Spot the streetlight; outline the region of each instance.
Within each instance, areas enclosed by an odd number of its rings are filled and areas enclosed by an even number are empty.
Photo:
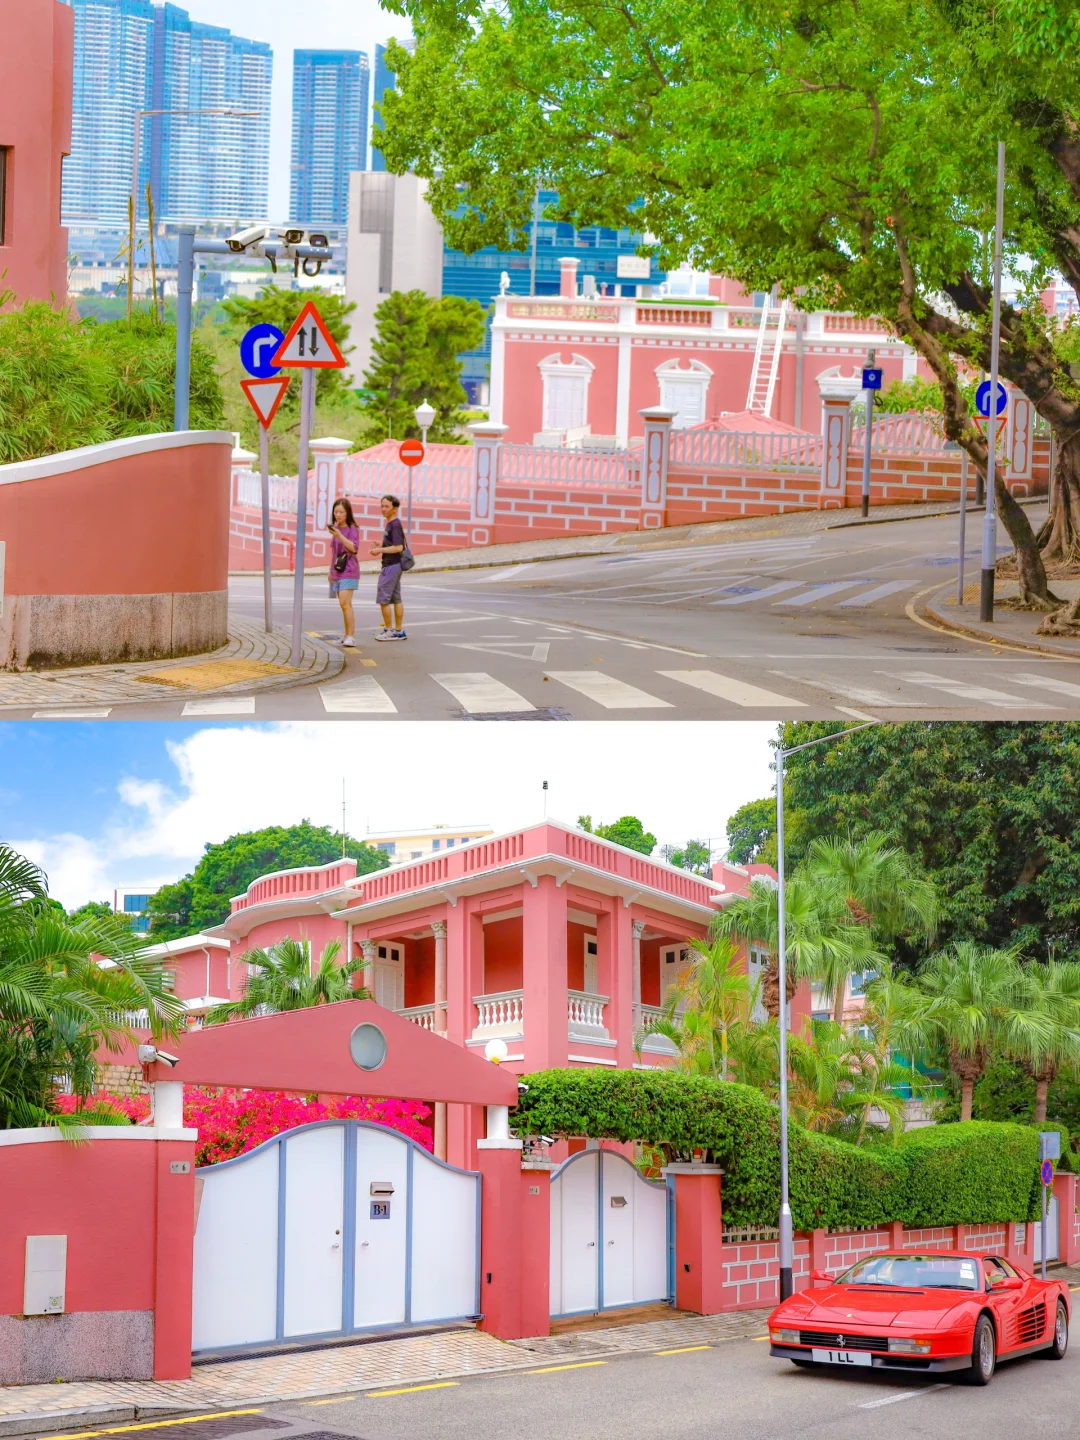
[[[426,479],[427,458],[426,453],[428,431],[436,417],[436,411],[425,399],[414,411],[414,418],[422,433],[422,444],[424,448],[423,473]],[[407,531],[411,533],[412,470],[410,466],[409,473],[406,527]]]
[[[793,1293],[794,1243],[789,1191],[787,1038],[786,909],[784,851],[784,765],[787,757],[802,750],[872,727],[880,721],[872,721],[786,748],[780,745],[776,752],[777,868],[778,878],[779,1050],[781,1197],[779,1236],[780,1300],[788,1299]]]

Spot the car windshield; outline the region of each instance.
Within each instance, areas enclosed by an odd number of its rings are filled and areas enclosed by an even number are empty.
[[[943,1256],[883,1255],[870,1258],[857,1264],[837,1278],[837,1283],[848,1285],[871,1285],[897,1287],[958,1289],[976,1291],[980,1289],[978,1268],[974,1259]]]

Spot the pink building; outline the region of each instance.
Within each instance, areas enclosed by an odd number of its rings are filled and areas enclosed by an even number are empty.
[[[788,304],[756,306],[736,282],[712,277],[709,297],[636,299],[632,297],[578,295],[577,259],[564,259],[562,263],[562,295],[555,297],[496,296],[492,333],[490,420],[506,426],[506,441],[589,444],[588,436],[619,447],[644,434],[640,410],[658,406],[674,411],[677,430],[748,410],[816,435],[822,432],[822,407],[817,379],[827,371],[850,374],[864,364],[872,347],[885,384],[920,374],[917,354],[876,321],[828,311],[799,316]]]
[[[18,299],[67,301],[67,231],[61,224],[61,182],[63,157],[70,153],[72,108],[74,21],[72,8],[56,0],[4,0],[0,50],[0,293],[10,288]]]
[[[673,1060],[673,1046],[661,1036],[646,1038],[639,1054],[633,1040],[689,966],[688,937],[705,937],[714,914],[750,884],[749,870],[718,863],[712,879],[699,877],[555,822],[547,822],[375,874],[356,876],[354,860],[266,875],[233,901],[230,918],[205,934],[163,946],[177,988],[196,1016],[207,1009],[207,998],[237,997],[244,987],[244,953],[288,937],[308,939],[315,957],[330,940],[341,940],[345,953],[365,960],[364,981],[379,1004],[481,1056],[493,1041],[506,1069],[518,1074],[553,1067],[665,1067]],[[474,1106],[436,1107],[436,1151],[459,1166],[473,1163],[475,1142],[483,1133],[483,1115]],[[803,986],[793,1006],[793,1025],[810,1013],[809,988]],[[755,971],[763,958],[755,952],[747,962]]]

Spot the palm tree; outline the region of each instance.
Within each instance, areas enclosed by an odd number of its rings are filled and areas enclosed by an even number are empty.
[[[312,967],[309,941],[286,938],[265,949],[253,949],[240,958],[250,967],[243,994],[239,999],[215,1006],[207,1014],[207,1023],[213,1024],[233,1019],[305,1008],[344,1000],[373,998],[367,989],[353,987],[352,980],[365,963],[359,956],[340,963],[341,941],[331,941],[323,949],[316,968]]]
[[[178,1033],[183,1005],[168,990],[168,978],[157,963],[148,961],[137,949],[137,939],[124,919],[112,915],[73,922],[48,898],[46,878],[39,868],[6,845],[0,843],[0,1129],[55,1124],[75,1134],[78,1130],[55,1112],[55,1095],[66,1088],[83,1100],[79,1119],[96,1123],[128,1123],[112,1110],[99,1110],[90,1102],[96,1077],[97,1057],[102,1049],[116,1053],[135,1036],[136,1028],[149,1028],[156,1039]]]
[[[853,922],[869,930],[878,941],[888,943],[904,933],[923,940],[932,938],[940,909],[936,890],[915,859],[890,841],[884,832],[874,831],[858,840],[819,837],[810,843],[802,874],[834,904],[841,906]],[[832,1019],[839,1024],[842,1020],[847,983],[852,971],[841,973],[842,967],[834,964],[822,978],[832,998]]]
[[[1080,962],[1059,962],[1052,957],[1048,962],[1033,964],[1023,969],[1024,1004],[1046,1017],[1050,1025],[1049,1033],[1035,1035],[1029,1048],[1017,1056],[1022,1067],[1036,1081],[1035,1123],[1046,1121],[1048,1088],[1062,1068],[1074,1065],[1080,1058]]]
[[[688,941],[688,946],[698,956],[691,968],[665,999],[660,1016],[649,1024],[648,1033],[664,1035],[677,1046],[681,1068],[724,1080],[728,1079],[729,1041],[734,1028],[747,1023],[753,1000],[749,979],[743,969],[737,944],[727,937],[715,937],[708,941],[695,938]]]

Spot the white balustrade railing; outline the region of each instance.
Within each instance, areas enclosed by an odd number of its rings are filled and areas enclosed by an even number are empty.
[[[822,437],[813,435],[757,432],[685,429],[671,432],[668,464],[691,465],[709,469],[748,469],[797,473],[820,473],[822,458]]]
[[[397,1013],[426,1030],[433,1031],[434,1027],[435,1008],[434,1004],[429,1004],[401,1009]]]
[[[568,990],[568,1024],[570,1029],[601,1031],[606,1035],[604,1024],[604,1010],[609,998],[582,991]]]
[[[472,496],[473,476],[473,451],[471,446],[462,446],[462,464],[427,462],[411,468],[413,501],[448,501],[469,504]],[[345,495],[381,498],[384,494],[395,494],[403,499],[409,490],[410,468],[397,461],[365,459],[358,454],[345,459],[343,487]]]
[[[473,1002],[477,1009],[478,1021],[474,1031],[476,1035],[508,1030],[520,1030],[523,1023],[524,990],[515,990],[476,997]]]
[[[500,447],[498,476],[499,482],[540,485],[554,485],[561,484],[585,487],[638,489],[640,484],[638,471],[639,453],[627,449],[597,450],[539,446],[505,443]]]
[[[941,416],[922,414],[884,414],[876,417],[873,422],[871,445],[872,453],[937,454],[943,453],[946,442]],[[850,447],[862,454],[865,444],[865,421],[861,412],[863,408],[861,400],[856,400],[853,405]]]

